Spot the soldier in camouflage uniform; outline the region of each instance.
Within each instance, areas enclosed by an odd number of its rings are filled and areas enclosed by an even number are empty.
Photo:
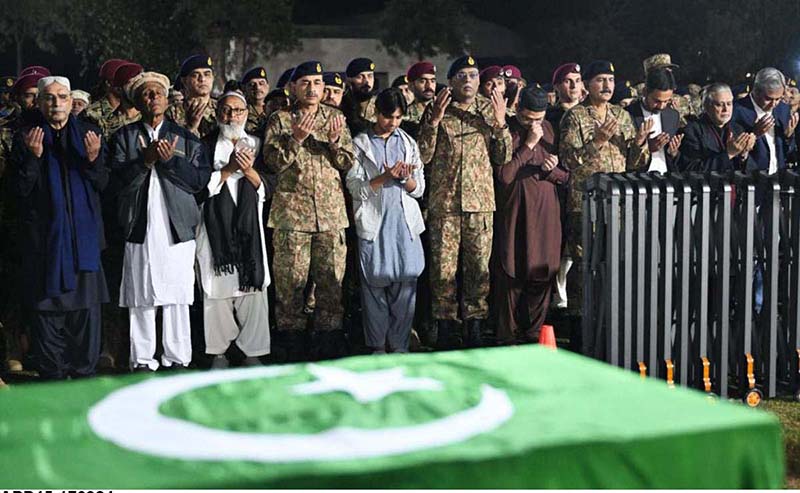
[[[497,89],[490,100],[478,94],[479,72],[475,61],[470,55],[454,60],[447,74],[452,88],[442,90],[431,105],[426,109],[421,121],[418,138],[422,161],[429,173],[428,220],[431,248],[430,268],[433,314],[438,326],[438,347],[451,348],[460,344],[456,321],[463,320],[468,346],[478,346],[483,320],[488,316],[489,264],[493,233],[493,213],[495,206],[492,165],[500,166],[511,160],[512,153],[511,136],[505,121],[506,103]],[[456,279],[459,263],[461,253],[461,288],[464,308],[460,318]]]
[[[118,99],[119,103],[116,108],[104,116],[99,120],[93,120],[97,115],[85,115],[85,118],[99,127],[103,133],[106,140],[109,141],[112,134],[127,124],[136,122],[141,119],[140,113],[129,99],[125,89],[129,81],[143,72],[143,67],[138,64],[129,62],[119,66],[115,71],[110,90]]]
[[[671,107],[679,113],[680,117],[679,127],[683,128],[689,120],[697,118],[697,114],[691,104],[684,98],[678,94],[674,94],[671,103]],[[680,67],[673,63],[669,54],[656,54],[644,60],[643,64],[645,79],[649,71],[656,68],[666,68],[672,71]]]
[[[435,97],[436,83],[436,67],[431,62],[424,61],[413,64],[407,71],[407,77],[409,81],[409,86],[415,97],[414,101],[408,105],[407,112],[404,114],[402,128],[408,132],[412,137],[416,138],[420,121],[425,110]]]
[[[258,66],[251,69],[244,74],[240,82],[246,97],[248,105],[248,115],[245,130],[250,133],[257,133],[260,137],[263,133],[269,113],[268,113],[265,100],[270,91],[270,86],[265,67]]]
[[[354,157],[351,138],[340,111],[320,103],[324,85],[322,66],[319,62],[311,61],[297,66],[291,78],[291,87],[297,101],[290,109],[274,112],[268,120],[263,151],[267,167],[279,176],[267,226],[274,229],[274,278],[276,290],[276,318],[291,359],[297,359],[304,353],[302,331],[306,325],[303,293],[310,274],[316,284],[316,301],[312,350],[314,356],[323,358],[341,356],[346,350],[344,335],[341,328],[343,314],[341,284],[343,280],[346,256],[345,229],[348,223],[340,174],[352,166]]]
[[[101,65],[99,73],[102,96],[91,103],[83,113],[83,118],[92,123],[99,126],[101,121],[106,119],[120,104],[120,97],[119,93],[113,90],[113,80],[118,68],[131,62],[121,59],[109,59]]]
[[[375,122],[375,87],[374,75],[375,65],[373,61],[367,58],[356,58],[349,63],[346,69],[347,90],[343,98],[340,106],[345,116],[351,135],[356,135],[369,129]]]
[[[217,128],[216,113],[217,101],[210,96],[213,88],[214,78],[211,58],[204,55],[194,55],[183,61],[180,71],[180,76],[185,95],[184,103],[170,105],[165,114],[166,118],[185,128],[194,134],[202,138],[209,134]]]
[[[340,109],[346,85],[343,78],[339,72],[325,72],[323,75],[323,80],[325,85],[322,103],[338,109]]]
[[[567,252],[575,262],[572,271],[577,271],[577,280],[581,279],[580,271],[582,251],[581,226],[582,200],[585,182],[594,173],[622,172],[635,169],[647,162],[649,155],[646,139],[653,125],[652,120],[646,120],[637,132],[628,112],[619,106],[609,103],[614,92],[614,66],[608,61],[594,61],[585,67],[581,76],[589,93],[584,101],[567,111],[561,122],[559,153],[560,161],[570,170],[572,185],[568,203],[570,228],[570,236],[567,240]],[[580,307],[582,282],[572,282],[568,285],[574,289],[574,297]]]

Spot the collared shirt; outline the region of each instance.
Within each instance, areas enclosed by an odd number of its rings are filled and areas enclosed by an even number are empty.
[[[667,165],[665,147],[664,147],[651,154],[651,159],[648,171],[657,171],[661,173],[667,173]],[[645,121],[650,118],[653,122],[653,126],[649,135],[658,136],[663,132],[662,127],[661,113],[652,113],[648,111],[643,101],[641,102],[642,111]]]
[[[778,167],[775,143],[775,131],[773,126],[768,132],[764,134],[770,153],[769,169],[768,172],[770,175],[775,173]],[[764,116],[771,113],[765,112],[755,101],[751,93],[749,96],[753,104],[756,114],[756,122]]]
[[[163,125],[164,119],[154,128],[148,124],[144,122],[144,126],[147,131],[150,142],[157,140],[160,132],[160,130]]]

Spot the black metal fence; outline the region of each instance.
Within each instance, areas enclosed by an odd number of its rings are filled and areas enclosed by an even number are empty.
[[[771,176],[765,173],[655,174],[638,173],[596,174],[587,181],[583,202],[583,273],[584,279],[582,353],[647,376],[664,379],[669,383],[696,388],[722,397],[737,396],[756,406],[762,395],[797,394],[800,384],[800,302],[800,172],[783,170]]]

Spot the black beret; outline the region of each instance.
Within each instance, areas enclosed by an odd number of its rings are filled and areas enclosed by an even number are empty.
[[[675,93],[676,94],[682,96],[684,96],[690,94],[688,89],[688,85],[681,85],[676,88]]]
[[[212,60],[210,56],[204,55],[193,55],[184,60],[181,65],[180,72],[180,76],[184,77],[190,74],[193,70],[200,69],[212,69]]]
[[[524,88],[520,95],[519,104],[519,108],[522,109],[539,112],[547,110],[548,104],[548,95],[546,90],[542,88],[529,86]]]
[[[406,75],[401,75],[394,79],[394,80],[391,85],[392,88],[397,88],[402,85],[408,85],[409,81]]]
[[[246,72],[243,76],[241,80],[241,84],[243,85],[253,79],[257,79],[262,78],[268,80],[266,71],[264,67],[258,66],[260,67],[255,67]]]
[[[555,91],[554,87],[552,83],[546,83],[541,86],[547,93],[551,93]]]
[[[276,89],[281,89],[285,87],[288,82],[290,82],[291,76],[294,71],[295,67],[291,67],[284,71],[279,78],[276,85]]]
[[[180,74],[177,74],[173,82],[173,89],[177,91],[182,91],[183,89],[182,78]]]
[[[306,61],[295,67],[292,73],[290,80],[293,82],[297,80],[302,77],[312,75],[323,75],[323,69],[321,63],[317,61]]]
[[[15,81],[15,78],[12,76],[4,76],[0,78],[0,93],[12,92]]]
[[[323,80],[326,86],[338,87],[344,90],[345,86],[345,82],[340,73],[336,72],[325,72],[323,75]]]
[[[586,65],[582,74],[582,79],[587,82],[596,76],[602,74],[609,74],[614,75],[615,73],[614,65],[610,62],[605,60],[595,60]]]
[[[473,57],[468,55],[466,55],[455,60],[451,65],[447,73],[447,78],[449,79],[453,77],[458,71],[464,68],[479,68],[477,63]]]
[[[616,80],[614,91],[610,103],[617,104],[624,99],[634,98],[634,94],[629,82],[628,81]]]
[[[278,98],[284,98],[289,96],[287,90],[283,89],[272,89],[267,95],[265,99],[265,101],[269,101]]]
[[[346,73],[347,77],[354,77],[363,72],[375,71],[375,63],[371,59],[365,58],[356,58],[349,63],[346,68]]]

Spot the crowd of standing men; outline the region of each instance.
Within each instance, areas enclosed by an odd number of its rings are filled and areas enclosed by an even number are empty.
[[[354,58],[343,73],[325,71],[319,61],[307,61],[285,71],[272,90],[264,67],[254,67],[213,98],[214,67],[208,55],[187,57],[174,80],[126,60],[109,60],[101,66],[102,95],[96,101],[44,67],[34,66],[2,81],[0,115],[0,169],[3,179],[1,225],[8,238],[2,253],[4,288],[2,319],[8,369],[19,370],[26,361],[46,380],[93,376],[102,356],[111,367],[121,358],[120,341],[130,339],[126,368],[145,372],[201,366],[258,365],[268,361],[298,361],[346,356],[360,344],[373,353],[408,352],[418,334],[440,349],[535,342],[551,302],[561,308],[580,301],[580,282],[566,283],[567,272],[579,270],[581,254],[579,231],[584,183],[592,173],[759,170],[773,173],[797,159],[798,91],[794,82],[772,67],[757,72],[750,87],[734,88],[722,83],[678,88],[670,55],[658,54],[644,60],[644,82],[638,89],[616,78],[612,62],[566,63],[556,68],[548,84],[529,83],[514,65],[480,67],[471,55],[455,59],[447,70],[445,85],[432,62],[416,62],[386,90],[375,89],[375,65],[369,58]],[[157,338],[160,313],[161,350]]]

